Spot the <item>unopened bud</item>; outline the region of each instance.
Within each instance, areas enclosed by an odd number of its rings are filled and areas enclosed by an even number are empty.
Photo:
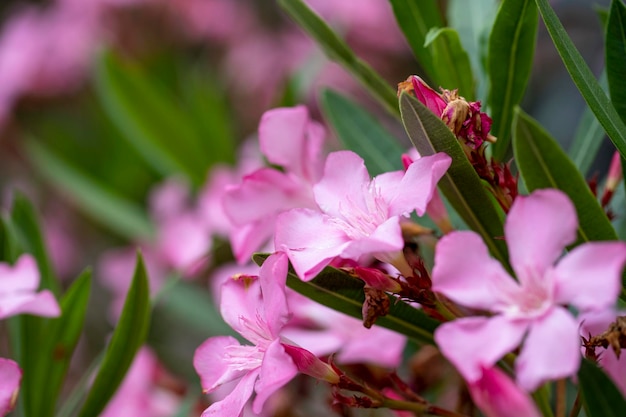
[[[335,384],[339,383],[340,377],[338,373],[329,365],[319,359],[319,358],[309,351],[300,347],[285,343],[281,344],[285,350],[291,357],[299,372],[320,380]]]
[[[372,268],[360,267],[354,267],[354,274],[359,278],[364,281],[367,286],[378,290],[396,293],[402,290],[401,285],[387,274],[380,270]]]

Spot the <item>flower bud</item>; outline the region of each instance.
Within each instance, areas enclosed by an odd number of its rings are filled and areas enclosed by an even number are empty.
[[[286,353],[290,355],[299,372],[320,380],[328,382],[332,384],[337,384],[340,380],[339,374],[329,365],[322,361],[316,356],[308,350],[286,343],[281,343]]]

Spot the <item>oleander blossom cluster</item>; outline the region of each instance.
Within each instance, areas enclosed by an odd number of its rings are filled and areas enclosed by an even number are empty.
[[[546,188],[508,201],[504,232],[509,256],[504,265],[492,258],[480,235],[471,231],[454,231],[435,187],[452,162],[444,152],[426,157],[403,155],[405,170],[385,173],[371,178],[362,158],[349,150],[324,154],[324,128],[311,119],[305,107],[272,109],[263,116],[259,127],[260,150],[268,164],[254,167],[225,184],[214,203],[221,204],[229,225],[227,233],[238,265],[222,267],[214,284],[225,321],[252,345],[244,345],[229,336],[211,337],[196,350],[194,362],[205,392],[218,395],[202,415],[240,416],[251,397],[253,415],[272,414],[267,400],[300,373],[333,385],[334,402],[360,407],[381,407],[403,392],[387,388],[377,393],[349,379],[337,368],[343,364],[366,363],[392,368],[400,365],[405,338],[373,324],[378,316],[385,316],[388,298],[422,303],[424,312],[442,322],[434,333],[437,347],[464,379],[475,405],[488,417],[537,417],[541,415],[529,394],[539,388],[543,383],[576,375],[582,357],[580,327],[588,317],[616,317],[615,304],[621,288],[621,274],[626,258],[626,245],[622,242],[589,242],[570,248],[577,241],[578,220],[574,206],[563,192]],[[285,287],[289,264],[300,280],[311,281],[329,265],[365,281],[364,324],[321,306]],[[413,248],[417,234],[436,235],[409,219],[414,212],[419,217],[429,212],[444,234],[436,244],[432,272]],[[474,135],[474,146],[484,149],[490,123],[475,104],[474,115],[461,124],[461,136]],[[258,249],[271,253],[260,269],[248,260]],[[342,395],[342,389],[361,391],[368,396],[350,398]],[[421,98],[432,107],[433,91]],[[502,359],[507,365],[504,370],[497,366]],[[475,126],[482,119],[482,134]],[[443,115],[447,109],[437,102]]]

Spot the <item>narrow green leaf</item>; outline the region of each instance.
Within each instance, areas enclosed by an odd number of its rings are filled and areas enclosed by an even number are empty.
[[[609,17],[606,28],[606,36],[605,40],[606,52],[606,67],[608,83],[611,100],[622,121],[626,122],[626,7],[621,0],[612,0]]]
[[[497,258],[504,265],[508,265],[508,257],[506,247],[502,239],[497,239],[504,235],[503,228],[502,215],[494,206],[480,179],[467,159],[456,138],[445,124],[436,116],[416,99],[408,94],[402,94],[400,101],[400,106],[403,122],[406,130],[414,145],[423,157],[440,152],[448,154],[452,159],[452,164],[445,175],[439,183],[439,187],[453,207],[470,228],[481,235],[493,256]]]
[[[33,415],[40,417],[53,416],[57,399],[61,390],[73,353],[84,325],[86,311],[89,299],[91,287],[91,273],[88,269],[76,279],[60,301],[62,313],[61,317],[51,320],[45,331],[44,344],[40,347],[46,360],[39,363],[42,368],[38,374],[42,378],[39,382],[40,397],[38,404],[33,404]],[[40,389],[43,385],[46,389]]]
[[[444,23],[437,2],[433,0],[390,0],[396,19],[408,42],[412,49],[415,56],[429,78],[438,82],[438,68],[434,65],[432,56],[429,48],[425,45],[426,35],[432,27],[443,27]]]
[[[153,235],[153,227],[147,216],[140,207],[118,195],[87,175],[72,167],[34,140],[29,140],[26,145],[30,157],[33,161],[33,165],[42,177],[65,192],[70,194],[77,206],[87,215],[124,237],[135,239],[139,237],[148,238]]]
[[[469,101],[473,101],[475,96],[475,90],[472,67],[469,58],[460,41],[459,36],[455,29],[447,28],[432,28],[426,36],[425,45],[430,47],[433,58],[434,65],[437,70],[437,75],[435,79],[441,87],[452,90],[457,88],[460,95],[464,97]]]
[[[358,319],[362,319],[362,306],[364,301],[363,282],[350,276],[346,273],[331,267],[327,267],[311,281],[306,282],[299,279],[291,267],[287,279],[288,287],[318,303]],[[390,297],[391,305],[389,313],[385,316],[378,318],[376,324],[404,335],[417,342],[433,344],[433,332],[440,323],[431,318],[421,311],[400,300]],[[255,254],[252,259],[261,266],[269,254]]]
[[[489,40],[488,70],[490,79],[489,107],[493,123],[491,131],[498,139],[493,146],[493,157],[499,161],[504,161],[510,150],[510,132],[514,106],[519,104],[523,97],[530,76],[533,60],[538,24],[538,12],[534,0],[505,0],[501,3]]]
[[[572,143],[568,152],[568,154],[581,173],[586,176],[590,168],[596,157],[605,136],[604,130],[590,109],[586,106],[579,123]],[[602,71],[599,82],[603,89],[607,89],[607,78],[606,71]]]
[[[356,56],[347,44],[313,11],[301,0],[278,0],[278,4],[292,17],[294,21],[314,39],[326,54],[328,58],[340,64],[367,88],[391,114],[398,116],[396,91],[374,70],[367,64]]]
[[[324,90],[321,97],[322,109],[325,117],[330,123],[343,145],[361,156],[364,160],[369,172],[373,176],[386,172],[402,169],[401,157],[404,151],[398,140],[385,129],[381,124],[377,122],[375,117],[353,101],[332,90]]]
[[[206,173],[212,161],[210,153],[203,153],[202,138],[195,129],[192,118],[176,104],[179,100],[166,93],[165,89],[140,70],[125,64],[111,53],[104,53],[96,69],[96,81],[97,93],[105,109],[113,121],[124,134],[126,138],[155,169],[165,175],[185,173],[193,183],[198,185],[204,182]]]
[[[131,285],[125,301],[121,315],[103,359],[102,363],[78,417],[97,417],[105,407],[115,393],[127,372],[138,350],[145,341],[149,327],[151,306],[147,274],[142,257],[138,254],[136,267]]]
[[[550,35],[572,79],[590,108],[622,156],[626,158],[626,125],[621,119],[607,96],[569,37],[547,0],[535,0]]]
[[[578,375],[581,396],[584,408],[588,417],[622,417],[626,408],[626,400],[618,389],[608,376],[597,365],[592,363],[586,359],[583,359]],[[606,354],[613,354],[613,352],[607,351]]]
[[[580,243],[590,241],[616,240],[617,236],[614,230],[596,198],[591,192],[585,180],[572,162],[558,144],[537,122],[517,108],[515,112],[513,126],[515,159],[529,191],[544,188],[554,188],[562,190],[572,200],[577,212],[579,223],[578,234]]]
[[[30,201],[20,193],[16,193],[11,212],[11,219],[10,223],[12,233],[22,252],[31,253],[35,258],[41,275],[40,288],[50,290],[57,295],[60,293],[60,286],[53,270],[52,264],[47,252],[45,241],[36,210]]]

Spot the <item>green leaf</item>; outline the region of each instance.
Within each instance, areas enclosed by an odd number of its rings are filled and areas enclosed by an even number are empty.
[[[278,4],[292,17],[294,21],[314,39],[326,54],[329,59],[340,64],[367,88],[391,114],[398,116],[396,91],[374,70],[367,64],[356,56],[347,44],[313,11],[301,0],[278,0]]]
[[[581,173],[586,176],[596,157],[605,136],[604,130],[590,109],[586,106],[579,123],[572,143],[568,152],[568,154]],[[605,90],[607,86],[607,78],[606,71],[603,71],[600,77],[600,84]]]
[[[626,122],[626,80],[625,76],[626,60],[626,7],[621,0],[612,0],[611,7],[606,29],[606,67],[608,83],[611,100],[622,121]]]
[[[324,268],[313,280],[306,282],[299,279],[290,266],[287,281],[288,287],[316,302],[358,319],[362,319],[362,306],[364,301],[363,282],[350,276],[346,273],[331,267]],[[390,297],[391,305],[389,313],[385,316],[378,318],[376,324],[404,335],[417,342],[433,344],[433,333],[439,324],[439,322],[431,318],[421,311],[400,300]],[[253,260],[261,266],[269,254],[253,254]]]
[[[321,97],[322,109],[325,117],[330,123],[343,145],[363,158],[371,176],[386,172],[402,169],[401,157],[404,151],[398,140],[377,122],[374,116],[354,102],[338,93],[331,90],[324,90]]]
[[[138,350],[145,341],[149,327],[151,306],[147,274],[142,257],[138,254],[136,267],[131,285],[127,295],[121,315],[103,359],[102,363],[78,417],[97,417],[105,407],[115,393],[127,372]]]
[[[617,236],[606,215],[595,197],[591,192],[585,180],[572,162],[558,144],[537,122],[517,108],[515,113],[513,125],[515,159],[529,191],[544,188],[554,188],[562,190],[571,200],[576,208],[579,223],[578,234],[580,243],[590,241],[616,240]]]
[[[140,207],[118,195],[87,175],[72,167],[43,146],[39,144],[34,140],[29,140],[26,144],[27,150],[35,168],[45,180],[49,181],[65,192],[70,194],[75,204],[88,216],[121,235],[130,239],[144,238],[149,239],[154,233],[152,225],[146,214]]]
[[[205,140],[194,127],[194,122],[190,115],[181,108],[176,97],[167,94],[164,88],[139,69],[124,63],[112,53],[105,53],[99,61],[96,73],[96,85],[98,95],[105,109],[113,121],[124,134],[126,138],[155,169],[166,176],[183,173],[197,186],[203,183],[209,166],[214,160],[211,154],[203,151],[202,141]]]
[[[519,104],[522,99],[528,83],[532,67],[538,24],[538,12],[534,0],[505,0],[501,3],[489,40],[488,70],[490,79],[489,107],[493,123],[491,131],[498,139],[492,149],[494,158],[499,161],[504,161],[510,150],[510,131],[514,107]]]
[[[535,0],[550,35],[572,79],[590,108],[622,156],[626,158],[626,125],[620,118],[616,110],[567,34],[547,0]]]
[[[469,57],[461,44],[459,36],[455,29],[447,28],[432,28],[426,36],[425,46],[430,46],[434,64],[437,71],[436,81],[442,87],[451,90],[458,89],[460,95],[464,97],[468,100],[473,102],[475,95],[475,89],[472,69]]]
[[[592,363],[586,359],[583,359],[578,375],[581,397],[585,411],[588,417],[621,417],[626,409],[626,401],[621,393],[609,377],[597,365]],[[614,354],[610,350],[605,354]]]
[[[37,404],[32,404],[33,415],[40,417],[53,416],[56,402],[58,398],[75,348],[84,325],[86,311],[89,299],[91,286],[91,273],[88,269],[76,279],[60,301],[62,313],[61,317],[50,321],[45,331],[44,342],[40,349],[45,360],[40,361],[38,372],[39,400]],[[45,389],[40,388],[45,385]]]
[[[16,193],[13,203],[11,214],[10,228],[18,245],[21,250],[20,253],[30,253],[35,257],[41,277],[40,286],[41,289],[48,289],[57,295],[60,293],[60,286],[53,270],[52,264],[48,255],[41,226],[35,209],[31,202],[20,193]]]
[[[421,65],[430,79],[434,80],[438,80],[438,69],[434,64],[430,49],[425,45],[426,35],[432,27],[443,27],[444,24],[437,2],[433,0],[390,0],[391,5],[396,19],[415,55],[419,64]]]
[[[456,138],[445,124],[436,116],[416,99],[408,94],[402,94],[400,100],[400,106],[403,122],[406,130],[414,145],[422,156],[432,155],[438,152],[444,152],[452,158],[452,164],[445,175],[438,184],[441,190],[453,207],[470,228],[481,235],[491,253],[495,257],[504,265],[508,265],[508,257],[506,247],[502,239],[497,239],[504,235],[503,228],[502,215],[493,205],[491,197],[465,155]]]

